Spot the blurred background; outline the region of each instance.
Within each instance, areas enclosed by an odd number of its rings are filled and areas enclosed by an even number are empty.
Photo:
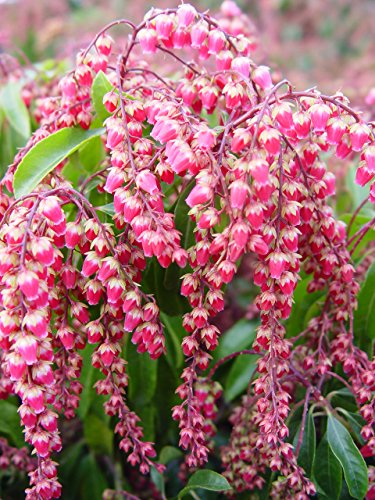
[[[323,91],[329,94],[341,89],[358,105],[364,100],[375,83],[375,0],[238,0],[238,4],[253,20],[256,25],[261,49],[256,58],[278,70],[298,88],[303,89],[317,85]],[[0,0],[0,51],[16,54],[18,48],[33,62],[56,56],[68,57],[87,44],[99,28],[115,18],[129,18],[138,23],[150,7],[173,7],[179,3],[174,0]],[[220,8],[220,1],[216,0],[190,1],[198,8],[214,12]]]

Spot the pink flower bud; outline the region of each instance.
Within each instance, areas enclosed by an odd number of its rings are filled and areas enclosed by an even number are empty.
[[[326,128],[328,120],[331,114],[331,109],[326,104],[322,103],[316,103],[309,108],[309,111],[314,129],[317,132],[323,132]]]
[[[43,412],[45,408],[43,392],[42,391],[38,386],[32,386],[32,387],[25,390],[24,399],[33,411],[37,414],[39,414]]]
[[[148,170],[144,169],[146,170],[142,170],[137,176],[136,179],[136,183],[138,187],[139,187],[148,193],[152,195],[158,193],[160,190],[157,183],[157,179],[156,179],[155,175]]]
[[[191,42],[192,48],[196,48],[198,49],[203,45],[207,38],[208,34],[208,27],[206,22],[202,21],[200,21],[192,26],[191,31]]]
[[[208,39],[208,50],[209,54],[218,54],[220,51],[224,49],[226,43],[226,39],[224,33],[221,31],[217,29],[213,29],[209,32]]]
[[[235,180],[230,186],[230,204],[233,209],[241,209],[244,207],[249,191],[247,184],[241,180]]]
[[[25,269],[19,273],[18,278],[18,284],[22,292],[26,297],[27,299],[32,300],[38,298],[39,286],[39,280],[36,274],[32,271]]]
[[[250,74],[250,60],[248,57],[244,57],[240,56],[241,57],[237,57],[232,60],[231,69],[240,73],[243,77],[248,78]]]
[[[137,37],[144,54],[154,54],[157,49],[158,38],[157,37],[157,33],[154,29],[150,28],[144,28],[139,31]]]
[[[197,205],[206,203],[210,200],[213,194],[212,188],[206,185],[197,184],[192,190],[186,199],[186,203],[189,207],[193,207]]]
[[[252,78],[255,83],[262,89],[264,90],[268,90],[273,87],[272,78],[271,79],[270,69],[266,66],[259,66],[253,71],[252,76]]]
[[[369,139],[370,134],[370,130],[366,124],[360,123],[356,123],[350,127],[349,133],[352,149],[357,152],[361,151],[364,145]]]
[[[54,196],[50,196],[41,202],[41,210],[44,216],[51,221],[54,225],[58,225],[65,221],[65,216],[62,210],[58,199]]]
[[[155,20],[155,28],[158,36],[160,40],[168,40],[171,36],[173,31],[174,25],[173,21],[170,15],[162,14],[158,16],[157,16]]]
[[[193,23],[197,13],[196,9],[191,5],[189,4],[180,4],[177,10],[177,14],[179,27],[183,28],[187,28],[188,27]]]

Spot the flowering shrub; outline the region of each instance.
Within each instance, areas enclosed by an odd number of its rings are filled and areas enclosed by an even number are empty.
[[[275,498],[338,498],[342,489],[355,498],[374,498],[374,469],[370,467],[375,448],[374,363],[372,359],[374,282],[373,239],[375,188],[375,140],[373,126],[339,93],[329,97],[314,89],[299,92],[286,80],[275,81],[269,67],[256,64],[252,57],[257,43],[252,25],[233,2],[226,0],[217,20],[185,3],[175,9],[151,10],[140,25],[121,19],[104,28],[77,58],[75,68],[59,79],[55,74],[35,85],[24,84],[18,70],[5,73],[5,119],[22,132],[30,116],[38,126],[5,173],[1,186],[0,272],[1,280],[0,344],[1,348],[1,397],[19,401],[18,411],[27,444],[36,456],[25,498],[57,498],[62,494],[55,460],[70,434],[82,435],[78,415],[90,454],[83,459],[88,472],[107,487],[106,497],[139,498],[125,490],[151,498],[166,498],[164,479],[172,493],[181,497],[196,488],[225,492],[234,497],[247,490]],[[370,188],[345,225],[331,201],[335,194],[335,164],[347,169],[350,160],[357,164],[356,183]],[[242,320],[221,338],[220,320],[228,295],[236,293],[237,271],[257,308],[247,310],[253,320]],[[120,24],[131,31],[125,47],[110,37],[109,29]],[[3,461],[6,466],[16,453],[4,443]],[[175,431],[167,413],[169,408],[179,427],[178,452]],[[24,106],[14,95],[15,81],[21,83]],[[171,474],[178,461],[178,485],[173,485]],[[24,457],[23,469],[30,471],[33,461]],[[83,454],[82,446],[75,450],[75,460]],[[204,468],[208,460],[219,473]],[[120,452],[114,452],[112,430]],[[23,116],[13,116],[16,104]],[[111,465],[99,464],[104,455]],[[142,480],[137,471],[152,478]]]

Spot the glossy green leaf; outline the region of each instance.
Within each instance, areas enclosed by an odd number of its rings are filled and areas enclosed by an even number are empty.
[[[322,498],[332,500],[336,500],[339,498],[342,485],[342,471],[340,463],[331,450],[327,438],[326,433],[321,440],[316,451],[315,461],[313,469],[314,481],[318,491],[323,493]],[[319,499],[321,496],[319,493]]]
[[[113,89],[112,85],[105,74],[101,71],[99,71],[96,76],[93,82],[92,87],[92,98],[94,106],[97,116],[102,123],[110,114],[105,107],[103,103],[103,99],[104,95]]]
[[[252,375],[256,369],[258,356],[254,355],[243,354],[243,355],[238,356],[232,365],[224,386],[224,396],[227,401],[231,401],[245,391]]]
[[[375,263],[374,261],[369,269],[368,269],[365,280],[358,295],[358,308],[355,312],[354,317],[354,329],[355,335],[358,340],[359,344],[362,348],[367,348],[370,352],[372,343],[375,338]]]
[[[298,463],[305,471],[308,477],[312,477],[311,476],[312,469],[314,465],[316,449],[316,432],[314,420],[311,408],[306,417],[305,426],[302,441],[299,452],[298,459]],[[300,433],[300,426],[293,441],[294,448],[296,448],[298,441]]]
[[[11,443],[18,447],[25,446],[24,436],[23,435],[17,406],[9,402],[4,400],[0,400],[0,434],[4,435],[9,439]]]
[[[147,353],[143,354],[137,353],[137,348],[131,341],[131,337],[129,334],[129,339],[127,343],[127,351],[126,356],[128,363],[127,370],[129,377],[129,398],[138,405],[144,405],[150,402],[155,392],[157,381],[157,372],[158,360],[152,360]]]
[[[355,444],[348,430],[335,418],[331,415],[328,416],[327,438],[330,448],[340,463],[343,470],[345,479],[349,489],[351,496],[357,499],[363,499],[366,494],[368,486],[368,477],[366,464],[361,454]]]
[[[256,329],[258,321],[242,319],[238,321],[219,338],[219,344],[217,348],[213,353],[213,360],[216,361],[238,351],[248,348],[252,345],[256,335]]]
[[[68,157],[93,138],[102,135],[105,129],[101,129],[84,130],[80,128],[64,128],[54,133],[37,143],[24,157],[20,163],[15,173],[13,184],[15,195],[18,198],[33,191],[38,184],[62,161]]]
[[[14,130],[25,139],[29,138],[31,134],[30,118],[29,113],[21,97],[21,86],[12,82],[10,82],[3,87],[0,97],[0,106],[2,109],[6,118]]]
[[[178,495],[179,500],[185,495],[189,493],[189,491],[197,489],[201,489],[218,492],[225,491],[229,491],[231,488],[226,478],[220,474],[210,470],[198,470],[191,476],[188,482],[186,487],[182,489]]]

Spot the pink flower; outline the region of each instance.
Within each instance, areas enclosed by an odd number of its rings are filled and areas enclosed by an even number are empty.
[[[317,132],[323,132],[326,128],[328,120],[331,114],[331,109],[326,104],[322,103],[316,103],[309,108],[309,111],[314,129]]]
[[[190,26],[193,22],[197,14],[196,10],[192,5],[188,4],[180,4],[177,10],[177,14],[179,27],[184,28],[186,28]]]
[[[349,135],[351,141],[352,149],[357,152],[361,151],[365,143],[369,140],[370,132],[368,126],[362,123],[356,123],[350,127]]]
[[[189,207],[193,207],[200,204],[203,204],[210,200],[213,194],[212,188],[206,185],[201,185],[197,184],[192,190],[186,199],[186,203]]]
[[[244,207],[249,191],[248,187],[244,181],[240,180],[235,180],[230,186],[230,204],[233,209],[241,209]]]
[[[255,83],[262,89],[264,90],[268,90],[273,87],[273,85],[269,67],[265,66],[259,66],[253,71],[252,76],[252,78]]]
[[[226,43],[226,39],[224,33],[221,31],[217,29],[213,29],[209,32],[208,39],[208,52],[211,54],[217,54],[222,50],[224,49]]]
[[[244,57],[240,56],[242,57],[237,57],[232,60],[231,69],[238,72],[243,76],[246,78],[248,78],[250,74],[250,60],[248,57]]]
[[[152,195],[158,193],[160,190],[155,175],[148,170],[143,170],[137,175],[136,179],[136,183],[138,187],[139,187],[148,193]]]
[[[206,22],[202,21],[200,21],[192,26],[191,31],[191,46],[198,49],[203,45],[207,38],[208,34],[208,27]]]
[[[152,54],[156,53],[158,40],[157,33],[154,29],[150,28],[143,28],[138,33],[138,40],[142,49],[145,54]]]
[[[39,286],[39,280],[36,274],[32,271],[25,269],[19,273],[18,278],[18,284],[22,292],[26,297],[27,299],[32,300],[38,298]]]

